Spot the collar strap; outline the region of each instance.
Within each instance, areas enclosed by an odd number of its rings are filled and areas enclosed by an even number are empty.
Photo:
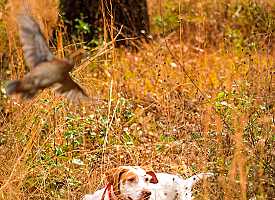
[[[101,200],[104,200],[106,193],[108,190],[108,194],[109,200],[111,200],[111,190],[112,184],[108,183],[105,188],[104,192],[103,192]]]

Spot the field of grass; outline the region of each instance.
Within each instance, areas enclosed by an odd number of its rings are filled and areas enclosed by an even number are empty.
[[[0,114],[0,199],[10,200],[19,199],[79,199],[84,194],[94,191],[104,184],[103,175],[106,170],[121,165],[138,165],[151,167],[155,170],[176,173],[186,177],[202,172],[214,172],[216,176],[196,185],[194,189],[194,199],[254,199],[275,199],[275,65],[275,3],[271,1],[207,1],[156,0],[148,1],[152,32],[154,40],[141,46],[138,52],[132,52],[126,49],[114,49],[110,43],[102,44],[97,48],[89,51],[90,59],[76,66],[73,76],[94,100],[80,105],[72,104],[54,94],[53,89],[45,90],[32,100],[21,100],[18,96],[6,97],[3,89],[4,81],[1,79]],[[22,51],[18,46],[17,33],[5,25],[12,23],[6,18],[2,18],[0,11],[0,37],[3,42],[0,48],[6,48],[9,62],[5,70],[1,69],[0,77],[11,78],[22,77],[27,70],[24,66]],[[56,55],[72,51],[72,46],[56,45]]]

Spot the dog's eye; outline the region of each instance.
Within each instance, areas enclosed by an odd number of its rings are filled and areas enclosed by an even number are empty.
[[[145,182],[148,182],[149,180],[148,176],[146,179],[145,177]]]
[[[134,182],[135,180],[134,176],[133,178],[129,178],[128,181],[130,182]]]

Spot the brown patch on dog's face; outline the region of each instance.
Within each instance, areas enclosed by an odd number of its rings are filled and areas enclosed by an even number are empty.
[[[122,166],[116,168],[114,168],[110,170],[105,174],[107,182],[113,185],[114,194],[117,196],[121,195],[120,194],[120,181],[123,179],[127,180],[126,179],[127,176],[124,174],[128,174],[126,173],[129,172],[129,169]],[[131,181],[133,177],[130,177],[130,179]]]
[[[128,172],[123,173],[121,176],[120,180],[124,185],[126,182],[133,183],[137,183],[138,181],[138,176],[133,172],[128,171]]]

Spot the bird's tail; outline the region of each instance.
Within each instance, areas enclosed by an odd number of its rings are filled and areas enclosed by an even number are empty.
[[[13,81],[9,81],[6,87],[6,94],[9,95],[16,93],[18,93],[20,91],[21,81],[19,80],[15,80]]]

